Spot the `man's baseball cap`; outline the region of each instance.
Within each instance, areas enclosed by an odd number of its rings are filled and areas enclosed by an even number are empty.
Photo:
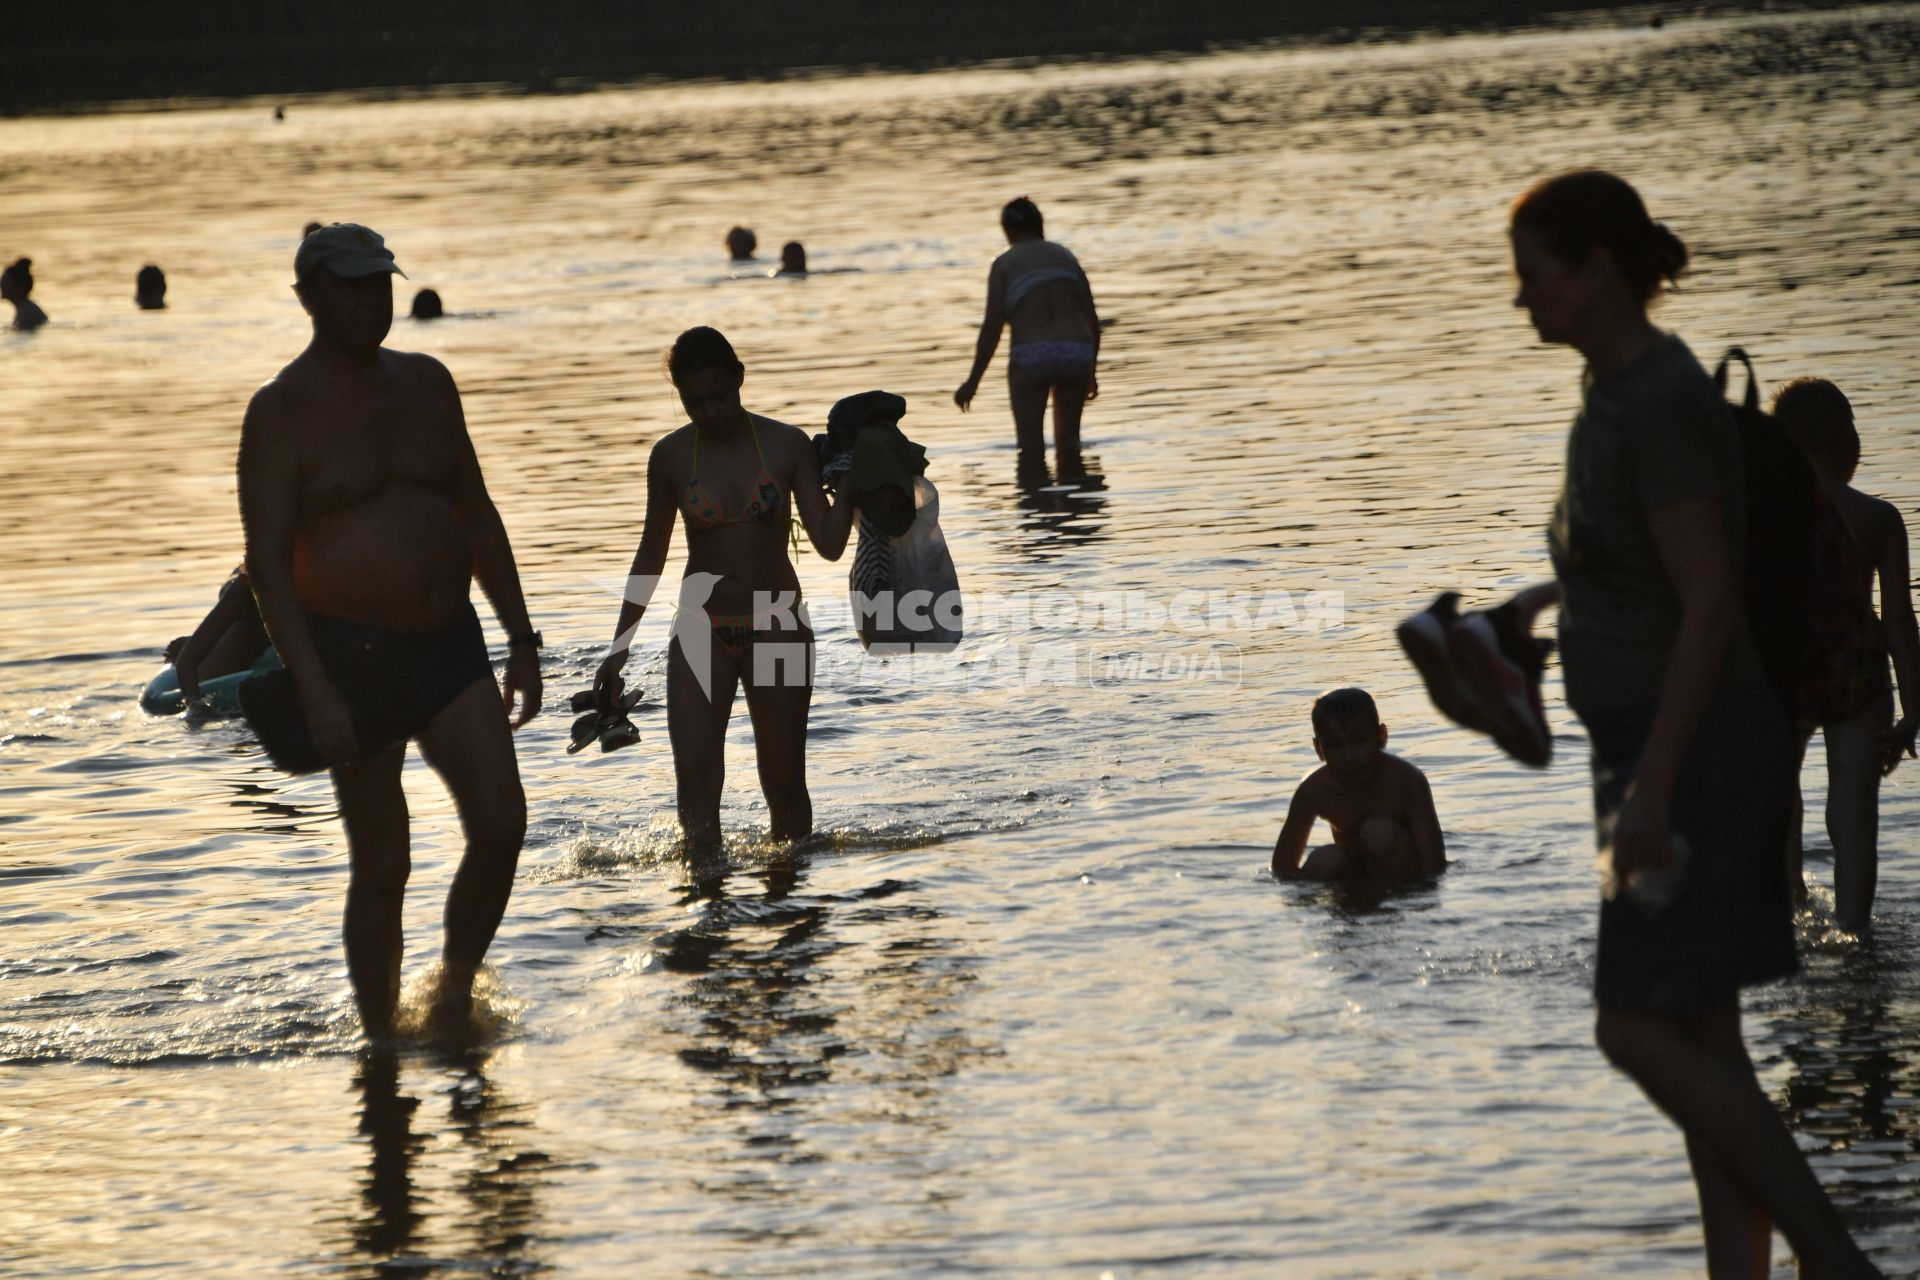
[[[304,237],[297,250],[295,260],[296,281],[303,282],[317,269],[323,267],[338,277],[351,280],[382,273],[404,275],[379,234],[360,224],[332,223]]]

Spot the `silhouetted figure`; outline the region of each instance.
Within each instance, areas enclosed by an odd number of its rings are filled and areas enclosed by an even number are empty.
[[[155,264],[147,264],[137,272],[135,302],[140,309],[151,310],[164,309],[167,283],[163,270]]]
[[[277,123],[285,120],[285,111],[283,106],[276,105],[273,112],[273,118]]]
[[[805,249],[799,241],[790,241],[783,246],[781,261],[777,274],[784,275],[804,275],[808,273],[808,268]]]
[[[322,224],[317,221],[309,221],[305,226],[302,233],[303,239],[322,229]]]
[[[1100,323],[1086,276],[1072,252],[1045,239],[1042,214],[1031,200],[1022,196],[1004,206],[1000,222],[1010,247],[993,262],[989,275],[986,305],[970,376],[954,393],[955,404],[967,412],[1006,326],[1012,329],[1008,366],[1008,391],[1021,453],[1038,453],[1045,448],[1044,422],[1048,400],[1052,398],[1056,460],[1063,477],[1079,472],[1080,430],[1084,404],[1098,396],[1096,369],[1100,339]]]
[[[1649,28],[1656,30],[1661,29],[1664,25],[1664,17],[1662,12],[1656,9],[1649,15],[1648,22]]]
[[[30,332],[45,324],[48,316],[40,307],[31,301],[29,296],[33,287],[30,259],[22,257],[0,272],[0,298],[12,304],[15,310],[13,329]]]
[[[852,529],[856,504],[844,496],[829,502],[822,488],[818,452],[806,432],[746,410],[740,397],[746,369],[725,337],[708,326],[682,332],[668,354],[667,368],[690,421],[658,440],[649,455],[644,524],[608,654],[595,676],[596,697],[617,697],[637,627],[665,568],[677,516],[686,530],[687,554],[666,669],[668,731],[675,763],[678,811],[689,853],[700,859],[721,848],[720,807],[728,723],[738,689],[744,687],[773,841],[802,840],[814,830],[805,768],[808,714],[813,690],[813,637],[789,548],[790,519],[794,514],[817,552],[829,562],[840,558]]]
[[[1749,510],[1739,431],[1713,382],[1681,339],[1654,326],[1648,309],[1689,263],[1685,244],[1649,214],[1637,191],[1616,175],[1588,169],[1540,181],[1514,202],[1509,229],[1518,296],[1542,342],[1570,346],[1584,358],[1583,401],[1567,445],[1563,487],[1548,533],[1556,579],[1522,591],[1511,603],[1521,620],[1563,600],[1558,629],[1567,700],[1588,730],[1601,854],[1620,891],[1602,896],[1595,975],[1597,1045],[1681,1129],[1696,1182],[1709,1275],[1768,1276],[1773,1227],[1793,1245],[1803,1275],[1854,1279],[1880,1275],[1857,1246],[1757,1078],[1741,1034],[1740,989],[1796,970],[1791,901],[1782,867],[1794,746],[1791,726],[1741,619],[1739,565],[1746,521],[1772,515]]]
[[[410,317],[417,321],[423,321],[441,318],[444,314],[442,299],[435,289],[423,288],[416,293],[411,304]]]
[[[1828,775],[1825,822],[1834,857],[1835,922],[1856,935],[1869,928],[1877,882],[1878,791],[1881,777],[1892,772],[1903,756],[1914,756],[1920,722],[1920,635],[1912,603],[1907,528],[1897,506],[1852,487],[1861,449],[1851,403],[1833,382],[1804,376],[1782,386],[1773,397],[1771,413],[1811,462],[1831,507],[1843,521],[1854,552],[1855,608],[1829,624],[1833,647],[1844,655],[1836,661],[1813,709],[1823,733]],[[1788,866],[1790,882],[1805,898],[1799,798],[1796,792],[1795,819],[1789,827]],[[1889,657],[1897,677],[1902,714],[1896,723],[1888,669]],[[1810,720],[1797,726],[1802,757],[1815,724]]]
[[[466,1027],[475,977],[507,905],[525,832],[526,808],[510,734],[540,709],[539,635],[529,621],[506,529],[485,485],[452,376],[436,359],[385,348],[393,316],[392,275],[400,271],[381,237],[364,226],[335,223],[304,239],[294,257],[295,291],[313,326],[307,349],[253,395],[242,426],[237,478],[249,577],[262,617],[285,668],[247,681],[239,696],[249,722],[278,765],[292,773],[330,767],[351,864],[345,930],[349,974],[366,1032],[377,1040],[391,1033],[399,997],[404,889],[408,878],[410,835],[401,771],[410,740],[449,789],[467,839],[446,903],[443,966],[433,1017],[443,1030]],[[497,681],[471,595],[475,579],[493,604],[508,645],[502,682]]]
[[[736,225],[726,233],[725,244],[731,258],[736,261],[752,260],[757,246],[757,238],[752,229]]]

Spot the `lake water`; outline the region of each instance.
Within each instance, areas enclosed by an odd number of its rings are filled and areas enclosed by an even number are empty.
[[[1591,1047],[1592,864],[1583,734],[1554,694],[1555,765],[1534,774],[1437,719],[1392,640],[1392,624],[1448,585],[1481,600],[1547,572],[1542,535],[1578,390],[1577,358],[1539,345],[1510,301],[1503,209],[1531,179],[1581,163],[1623,171],[1695,250],[1697,271],[1661,313],[1705,358],[1743,342],[1768,380],[1825,372],[1852,394],[1866,440],[1862,486],[1919,509],[1920,6],[1112,64],[651,88],[574,97],[334,103],[0,123],[0,256],[31,255],[49,328],[0,340],[0,1259],[17,1276],[1561,1276],[1698,1274],[1700,1233],[1679,1135]],[[533,826],[494,961],[491,1040],[467,1055],[410,1050],[392,1070],[361,1059],[337,932],[347,870],[328,784],[277,777],[239,726],[143,717],[133,702],[168,638],[190,630],[240,552],[231,462],[246,396],[304,344],[289,262],[308,219],[366,221],[455,315],[392,334],[450,366],[546,639],[550,702],[584,685],[605,644],[640,522],[647,443],[681,422],[659,353],[687,325],[722,327],[748,363],[748,407],[819,430],[838,396],[879,386],[906,396],[974,615],[957,657],[868,664],[839,614],[846,564],[800,561],[825,626],[810,764],[822,846],[798,861],[768,856],[743,714],[731,740],[729,873],[698,886],[674,853],[670,758],[657,705],[626,752],[567,757],[564,710],[519,735]],[[1920,1275],[1920,768],[1908,763],[1884,789],[1882,889],[1872,944],[1834,935],[1817,819],[1802,976],[1749,998],[1749,1035],[1763,1078],[1858,1234],[1890,1274]],[[971,416],[947,398],[966,373],[1001,202],[1024,191],[1086,265],[1110,320],[1085,486],[1017,484],[999,357]],[[1310,697],[1349,682],[1374,691],[1396,748],[1429,772],[1455,866],[1440,885],[1365,905],[1270,879],[1265,864],[1293,784],[1311,767]],[[414,761],[410,981],[429,966],[459,838],[438,783]],[[731,223],[806,244],[817,276],[773,281],[721,259]],[[169,271],[170,308],[136,312],[131,281],[146,260]],[[643,630],[642,682],[658,693],[665,621]]]

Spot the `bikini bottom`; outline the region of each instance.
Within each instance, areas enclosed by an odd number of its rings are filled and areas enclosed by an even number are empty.
[[[1051,386],[1055,385],[1087,382],[1092,376],[1095,365],[1095,348],[1091,342],[1048,341],[1012,345],[1008,356],[1013,367],[1029,379]]]

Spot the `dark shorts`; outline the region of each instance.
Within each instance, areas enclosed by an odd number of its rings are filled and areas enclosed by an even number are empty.
[[[422,633],[395,632],[354,621],[308,613],[308,630],[326,673],[348,705],[363,758],[419,735],[440,712],[480,679],[492,679],[492,669],[478,617],[470,603],[454,621],[439,630]],[[281,669],[249,679],[239,688],[240,707],[275,766],[294,774],[310,773],[328,767],[309,732],[291,671]]]
[[[1691,1012],[1732,997],[1742,987],[1786,976],[1798,968],[1783,849],[1794,791],[1794,741],[1787,717],[1769,688],[1756,686],[1720,691],[1704,717],[1676,781],[1669,814],[1672,828],[1692,849],[1681,891],[1665,909],[1651,913],[1623,894],[1601,905],[1595,991],[1600,1005],[1623,1009]],[[1596,820],[1617,809],[1637,765],[1653,717],[1650,709],[1638,713],[1583,716],[1591,739]]]

